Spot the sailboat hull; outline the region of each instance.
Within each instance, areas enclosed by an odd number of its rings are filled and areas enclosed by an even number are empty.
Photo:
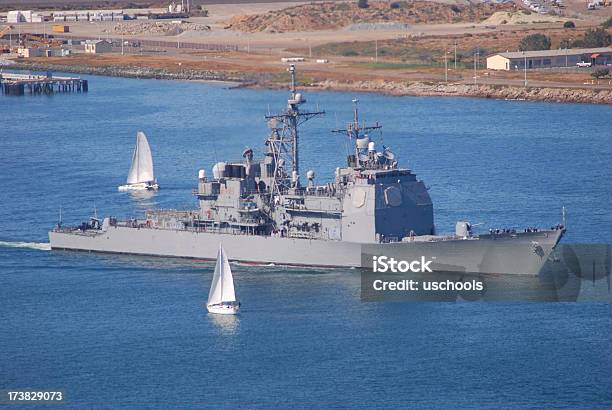
[[[239,313],[240,307],[238,304],[219,304],[215,305],[207,305],[207,309],[209,313],[215,314],[230,315],[235,315]]]
[[[135,184],[130,184],[122,185],[118,187],[118,191],[122,192],[133,191],[155,190],[159,190],[159,185],[156,183],[152,184],[148,183],[137,183]]]

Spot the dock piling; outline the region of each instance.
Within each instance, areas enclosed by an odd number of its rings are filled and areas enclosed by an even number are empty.
[[[30,75],[14,73],[0,73],[0,89],[3,94],[11,96],[20,96],[25,94],[25,90],[28,90],[29,94],[34,95],[39,94],[52,95],[56,92],[60,93],[75,92],[88,92],[88,81],[77,77],[55,77],[50,73],[43,75]]]

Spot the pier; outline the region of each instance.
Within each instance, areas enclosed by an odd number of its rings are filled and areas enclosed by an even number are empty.
[[[49,74],[45,75],[35,75],[12,73],[0,73],[0,93],[7,95],[19,96],[27,94],[44,94],[51,95],[55,93],[78,92],[88,92],[88,81],[77,77],[60,77]]]

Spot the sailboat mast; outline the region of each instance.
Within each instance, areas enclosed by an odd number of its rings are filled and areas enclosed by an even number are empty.
[[[222,304],[223,302],[223,283],[224,275],[225,257],[223,249],[221,245],[220,244],[218,260],[220,261],[220,265],[219,284],[221,291],[220,298]]]
[[[136,182],[142,182],[139,180],[140,172],[140,158],[139,154],[140,138],[138,134],[137,135],[137,140],[136,149],[134,157],[136,161],[136,173],[138,181]]]

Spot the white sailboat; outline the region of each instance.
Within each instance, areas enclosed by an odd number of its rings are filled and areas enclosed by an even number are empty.
[[[237,314],[240,308],[240,304],[236,298],[232,274],[228,259],[221,245],[220,244],[210,291],[207,304],[207,310],[211,313],[230,315]]]
[[[137,134],[137,139],[127,180],[127,184],[118,187],[118,191],[145,190],[155,190],[159,189],[159,185],[158,185],[154,175],[153,162],[151,150],[146,136],[141,130]]]

